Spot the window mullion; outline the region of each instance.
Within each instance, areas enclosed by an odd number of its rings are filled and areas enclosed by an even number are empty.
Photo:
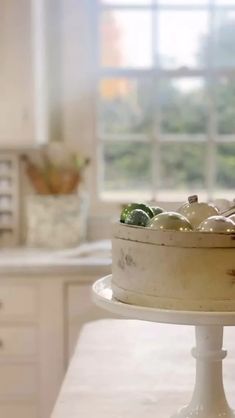
[[[97,1],[90,0],[88,3],[90,9],[90,13],[92,25],[91,30],[91,36],[93,48],[93,61],[92,59],[93,72],[91,69],[91,82],[93,83],[94,91],[94,99],[93,107],[94,111],[93,126],[93,132],[94,136],[97,140],[94,141],[95,158],[94,159],[94,175],[92,179],[93,184],[92,187],[95,192],[97,190],[98,197],[100,195],[103,182],[104,180],[104,147],[103,140],[98,135],[98,118],[100,103],[99,88],[100,78],[100,52],[101,48],[100,25],[100,10]]]
[[[215,186],[216,168],[216,126],[215,99],[215,79],[213,71],[214,65],[213,58],[214,60],[214,25],[215,9],[214,2],[215,1],[211,0],[209,13],[210,13],[209,29],[210,37],[209,35],[208,56],[208,72],[207,81],[208,103],[208,135],[207,158],[207,163],[206,182],[207,186],[208,198],[210,201],[213,197],[213,194]]]
[[[152,4],[154,8],[152,12],[152,44],[153,64],[154,70],[152,79],[153,85],[152,93],[153,95],[153,105],[152,112],[153,110],[152,121],[153,119],[152,133],[151,137],[153,150],[152,155],[152,187],[153,199],[157,201],[159,192],[160,184],[160,164],[161,154],[159,138],[160,136],[160,123],[159,116],[160,112],[159,103],[159,90],[158,86],[159,82],[159,79],[157,75],[159,67],[159,43],[158,14],[159,12],[157,7],[158,5],[158,0],[152,0]]]

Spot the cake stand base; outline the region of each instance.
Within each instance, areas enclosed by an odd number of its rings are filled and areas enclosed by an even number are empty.
[[[230,418],[235,417],[234,413],[229,406],[227,402],[223,386],[222,367],[222,361],[226,356],[226,351],[222,350],[223,338],[223,326],[209,325],[205,326],[196,326],[196,347],[192,349],[192,354],[196,361],[196,381],[193,395],[190,404],[182,409],[171,418],[220,418],[218,417]]]
[[[194,325],[196,334],[196,345],[192,350],[192,354],[196,361],[196,380],[191,402],[176,413],[170,418],[235,418],[235,413],[228,404],[224,389],[223,380],[222,361],[228,353],[222,349],[223,343],[223,325],[235,325],[235,313],[231,312],[190,312],[162,310],[139,306],[125,304],[116,300],[112,295],[111,282],[111,277],[109,276],[96,282],[93,287],[93,298],[96,304],[101,307],[129,318],[147,320],[156,322]]]

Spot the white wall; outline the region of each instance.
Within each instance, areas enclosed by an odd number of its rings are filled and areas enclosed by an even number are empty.
[[[82,153],[91,158],[91,164],[86,177],[86,183],[89,190],[91,198],[90,203],[90,212],[93,220],[94,218],[93,230],[96,230],[96,223],[100,232],[104,232],[107,224],[107,219],[114,214],[119,213],[120,208],[118,204],[101,202],[99,199],[97,187],[98,181],[98,173],[97,160],[99,151],[95,137],[95,100],[94,93],[96,80],[95,79],[96,52],[94,38],[96,36],[94,28],[94,12],[95,2],[92,0],[62,0],[62,48],[61,53],[63,65],[62,67],[63,93],[62,113],[63,121],[63,137],[65,142],[76,145]]]
[[[105,232],[106,218],[117,209],[117,205],[107,204],[99,201],[97,190],[97,145],[94,139],[94,98],[92,92],[94,88],[94,48],[91,11],[94,4],[93,0],[0,0],[0,78],[0,147],[14,147],[32,146],[39,142],[47,140],[61,140],[79,149],[85,155],[91,157],[91,164],[86,173],[86,186],[90,193],[90,214],[99,221],[94,220],[94,229],[98,228],[96,233]]]
[[[31,22],[31,9],[29,0],[1,0],[0,3],[0,146],[28,145],[33,143],[35,122],[34,120],[33,73]]]

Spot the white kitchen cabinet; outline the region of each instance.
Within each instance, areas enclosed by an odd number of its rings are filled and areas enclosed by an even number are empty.
[[[16,326],[12,326],[0,325],[0,362],[7,358],[9,356],[24,356],[28,358],[36,357],[38,354],[38,335],[37,328],[31,325],[22,327]]]
[[[36,369],[35,365],[31,364],[24,364],[22,360],[22,362],[17,363],[13,362],[6,364],[1,363],[0,368],[0,389],[1,397],[7,398],[11,396],[26,398],[33,398],[37,391],[37,382]]]
[[[1,404],[0,405],[0,416],[4,418],[38,418],[37,407],[33,404],[21,402],[13,402],[15,403],[9,402],[5,402]]]
[[[0,281],[0,320],[7,320],[14,319],[21,320],[23,319],[34,320],[36,316],[37,304],[37,289],[32,284],[26,285],[20,282],[2,283]]]
[[[74,259],[66,260],[44,257],[33,253],[29,256],[27,250],[18,256],[16,250],[12,250],[12,257],[4,249],[0,255],[0,417],[9,418],[49,418],[60,388],[71,356],[83,324],[90,321],[109,316],[107,312],[103,311],[94,305],[91,299],[91,284],[97,279],[111,272],[111,261],[104,258],[104,262],[90,259],[84,262]]]
[[[40,401],[38,397],[39,377],[39,357],[40,348],[38,344],[40,331],[39,316],[39,305],[37,300],[39,293],[39,286],[30,280],[1,274],[0,277],[0,416],[6,418],[39,418],[38,414]]]
[[[91,288],[90,283],[94,281],[92,277],[90,277],[89,283],[68,283],[67,288],[67,336],[66,340],[67,344],[66,350],[67,354],[67,363],[72,355],[76,345],[79,334],[84,324],[88,322],[104,318],[108,316],[111,317],[112,315],[103,310],[98,308],[91,300]]]

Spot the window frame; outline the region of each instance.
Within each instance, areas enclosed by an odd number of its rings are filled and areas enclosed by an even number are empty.
[[[207,148],[206,163],[206,189],[201,191],[200,197],[207,200],[211,200],[220,197],[216,191],[216,150],[218,144],[235,143],[235,135],[219,135],[217,131],[216,108],[216,102],[215,93],[216,81],[224,77],[231,78],[235,78],[235,68],[226,67],[220,68],[216,68],[212,66],[212,58],[210,55],[207,67],[195,69],[186,67],[182,67],[177,69],[160,69],[154,62],[154,66],[149,68],[118,68],[110,67],[102,68],[99,62],[100,52],[99,17],[103,11],[120,10],[148,10],[152,11],[152,19],[153,23],[152,32],[156,34],[154,27],[156,23],[156,14],[161,10],[204,10],[208,11],[209,17],[209,25],[210,41],[209,50],[213,51],[215,32],[214,19],[216,10],[231,10],[235,11],[235,5],[219,6],[215,4],[215,0],[208,0],[208,4],[194,5],[169,5],[170,1],[165,5],[159,5],[157,0],[152,0],[150,5],[137,5],[130,4],[122,5],[118,4],[118,0],[113,4],[105,4],[98,0],[94,0],[93,15],[95,51],[94,74],[95,72],[95,111],[97,119],[99,105],[99,98],[98,87],[100,80],[107,78],[122,78],[139,80],[143,76],[147,76],[158,83],[162,78],[172,80],[184,78],[200,78],[206,81],[207,96],[208,102],[208,117],[207,132],[203,135],[191,134],[181,135],[167,135],[167,139],[163,143],[185,142],[190,143],[194,143],[200,139],[200,142],[205,142]],[[102,191],[102,183],[103,171],[102,162],[103,142],[107,140],[119,139],[123,141],[129,140],[138,141],[142,135],[143,140],[152,142],[154,149],[152,156],[152,194],[144,200],[154,200],[162,203],[173,204],[180,202],[185,199],[188,190],[178,192],[178,196],[171,196],[163,198],[164,193],[159,190],[159,185],[157,180],[160,175],[159,169],[161,156],[160,145],[163,142],[161,138],[159,121],[155,119],[152,137],[147,138],[147,135],[123,134],[121,136],[117,135],[101,134],[98,130],[98,125],[96,120],[95,129],[95,141],[97,148],[96,154],[98,158],[97,167],[97,177],[96,181],[97,187],[98,200],[102,202],[109,202],[124,203],[130,200],[130,193],[113,194]],[[222,191],[223,197],[229,198],[233,198],[232,190],[227,191]],[[152,44],[153,51],[156,51],[156,45],[158,41],[153,35]],[[141,193],[137,193],[136,196],[141,197]],[[134,200],[135,194],[132,195]]]

